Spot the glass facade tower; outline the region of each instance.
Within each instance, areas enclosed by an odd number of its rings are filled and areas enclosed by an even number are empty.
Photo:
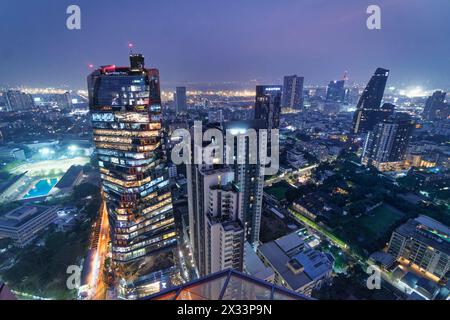
[[[149,295],[173,284],[178,276],[173,250],[177,244],[177,235],[165,156],[162,144],[160,86],[158,69],[144,69],[144,59],[142,55],[130,55],[131,67],[104,66],[93,72],[88,78],[89,102],[93,131],[93,135],[102,183],[103,196],[107,206],[111,228],[112,254],[120,296],[131,299]]]
[[[381,68],[378,68],[370,80],[361,96],[356,108],[356,111],[354,117],[354,124],[353,129],[355,134],[366,133],[373,130],[374,126],[382,120],[382,115],[385,114],[380,108],[389,74],[389,70]]]

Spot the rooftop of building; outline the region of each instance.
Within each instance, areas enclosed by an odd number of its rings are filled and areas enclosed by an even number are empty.
[[[240,300],[310,300],[310,298],[248,275],[230,269],[218,272],[190,282],[181,286],[171,288],[145,298],[145,300]]]
[[[422,215],[417,218],[410,220],[396,229],[396,232],[404,236],[414,238],[440,251],[450,255],[450,228],[443,224],[427,216]]]
[[[244,261],[244,267],[247,273],[259,279],[267,279],[275,275],[270,267],[266,267],[257,255],[253,249],[249,242],[245,242],[244,251],[245,258]]]
[[[305,243],[303,238],[298,234],[298,233],[294,232],[289,234],[275,240],[276,244],[285,252],[289,254],[291,252],[299,248],[303,248]]]
[[[7,228],[18,228],[31,220],[36,218],[47,211],[53,207],[41,206],[22,206],[8,212],[0,217],[0,227]]]
[[[79,175],[83,173],[83,167],[74,165],[69,168],[69,169],[60,180],[56,185],[55,187],[59,189],[62,189],[71,187]]]
[[[332,270],[334,260],[332,256],[326,254],[316,250],[308,248],[294,253],[285,250],[278,244],[281,243],[286,248],[292,248],[292,241],[294,238],[291,233],[289,238],[284,237],[277,240],[266,243],[260,246],[258,250],[270,263],[273,267],[283,278],[292,289],[296,291],[311,282],[319,279]],[[282,241],[278,242],[276,241],[283,239]]]

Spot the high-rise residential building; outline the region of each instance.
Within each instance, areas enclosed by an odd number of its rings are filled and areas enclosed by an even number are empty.
[[[29,110],[33,108],[34,106],[34,101],[31,95],[17,90],[9,90],[4,94],[6,101],[6,110],[9,111],[20,111]]]
[[[283,86],[282,103],[282,107],[287,108],[298,109],[302,109],[303,105],[303,95],[304,81],[304,77],[300,77],[296,75],[290,76],[285,76]]]
[[[266,129],[267,123],[263,120],[254,120],[252,121],[237,121],[225,122],[224,127],[225,131],[232,133],[231,138],[233,141],[226,140],[226,144],[234,147],[233,155],[237,155],[234,160],[225,159],[227,163],[232,162],[232,167],[234,171],[235,180],[242,195],[242,204],[243,208],[246,237],[247,241],[253,246],[257,245],[259,241],[262,207],[264,179],[264,167],[259,156],[259,148],[256,163],[252,163],[250,157],[251,144],[256,143],[260,147],[260,141],[256,142],[249,139],[253,131],[258,139],[259,130]],[[238,161],[238,154],[244,154],[244,161]]]
[[[440,120],[445,119],[450,116],[450,105],[445,103],[446,92],[440,91],[435,91],[432,96],[429,97],[426,103],[423,113],[424,118],[428,120]]]
[[[260,85],[256,87],[255,115],[254,120],[265,120],[265,128],[269,130],[272,129],[279,129],[280,123],[281,103],[282,87],[278,85]]]
[[[211,128],[220,130],[225,138],[225,145],[231,148],[231,152],[225,151],[225,155],[220,155],[212,162],[216,164],[190,164],[186,166],[188,184],[189,224],[189,235],[194,258],[199,274],[204,275],[227,268],[242,270],[243,266],[245,241],[249,241],[253,245],[257,245],[259,241],[264,180],[263,169],[260,164],[259,160],[254,164],[250,162],[249,153],[251,143],[258,143],[250,139],[251,131],[255,132],[265,127],[264,121],[235,121],[225,123],[221,125],[212,124],[202,129]],[[238,161],[243,154],[243,162]]]
[[[187,113],[187,94],[186,87],[176,87],[176,91],[174,95],[174,100],[176,108],[176,113],[179,114],[183,114]]]
[[[203,276],[229,268],[241,271],[243,267],[244,233],[244,228],[242,206],[242,195],[234,181],[234,171],[227,167],[222,165],[191,165],[188,174],[188,193],[191,204],[189,216],[191,248],[194,254],[194,258],[199,275]]]
[[[362,163],[373,165],[378,168],[387,167],[391,167],[387,164],[403,163],[405,161],[408,145],[410,141],[415,124],[410,115],[406,113],[395,113],[387,119],[377,124],[372,131],[367,134],[362,157]]]
[[[326,100],[330,102],[339,102],[341,103],[345,101],[346,95],[346,90],[344,86],[345,84],[345,80],[337,80],[335,81],[331,81],[328,86],[327,91],[327,95]]]
[[[112,257],[120,296],[131,299],[146,296],[176,283],[178,275],[174,250],[177,244],[177,235],[165,155],[162,146],[160,83],[158,70],[144,68],[144,56],[133,53],[130,57],[131,67],[104,66],[93,72],[88,78],[89,100],[95,147],[102,180],[102,190],[109,217],[112,248]]]
[[[388,252],[401,262],[413,264],[419,268],[431,278],[435,277],[436,281],[446,276],[450,270],[450,229],[441,223],[429,217],[421,215],[418,218],[410,220],[396,229],[393,233],[390,240],[388,248]]]
[[[357,105],[354,117],[353,130],[355,134],[364,133],[372,130],[379,121],[380,115],[379,117],[381,103],[383,98],[384,92],[389,74],[389,70],[381,68],[378,68],[370,80],[361,96]]]

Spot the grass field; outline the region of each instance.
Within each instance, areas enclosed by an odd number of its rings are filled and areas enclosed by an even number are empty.
[[[358,218],[350,216],[345,217],[340,225],[333,229],[333,233],[354,248],[361,252],[364,250],[368,253],[381,249],[389,239],[391,235],[393,227],[401,220],[405,217],[404,213],[387,204],[384,204],[375,209],[368,215],[364,215]]]
[[[405,216],[404,213],[391,206],[387,204],[383,204],[377,208],[372,211],[371,215],[365,215],[360,218],[359,224],[371,232],[374,236],[379,237],[383,235],[388,229]]]
[[[285,199],[285,196],[286,192],[294,188],[289,185],[289,184],[283,181],[280,182],[275,184],[268,188],[265,188],[264,192],[273,196],[278,200],[280,201]]]

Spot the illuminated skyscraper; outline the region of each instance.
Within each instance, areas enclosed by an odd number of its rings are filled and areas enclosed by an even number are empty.
[[[362,162],[365,164],[371,164],[380,169],[384,164],[401,162],[405,160],[408,146],[411,138],[415,123],[407,113],[396,113],[387,119],[377,124],[372,132],[368,133],[366,140],[362,158]]]
[[[282,87],[278,85],[261,85],[256,87],[255,115],[255,120],[264,120],[266,124],[266,129],[279,129],[280,123],[281,103]]]
[[[291,76],[285,76],[283,86],[282,103],[282,107],[286,108],[299,109],[303,108],[303,95],[304,81],[304,77],[298,77],[296,74]]]
[[[389,74],[389,70],[378,68],[370,80],[361,96],[356,108],[354,119],[354,125],[353,129],[355,134],[370,132],[380,120],[380,108]]]
[[[151,294],[171,285],[177,279],[177,270],[173,250],[177,243],[177,235],[165,156],[162,149],[161,112],[159,73],[158,69],[145,69],[143,55],[130,55],[131,67],[104,66],[92,73],[88,78],[89,100],[95,146],[101,175],[103,193],[108,211],[111,229],[112,253],[120,295],[126,298],[133,299]]]

